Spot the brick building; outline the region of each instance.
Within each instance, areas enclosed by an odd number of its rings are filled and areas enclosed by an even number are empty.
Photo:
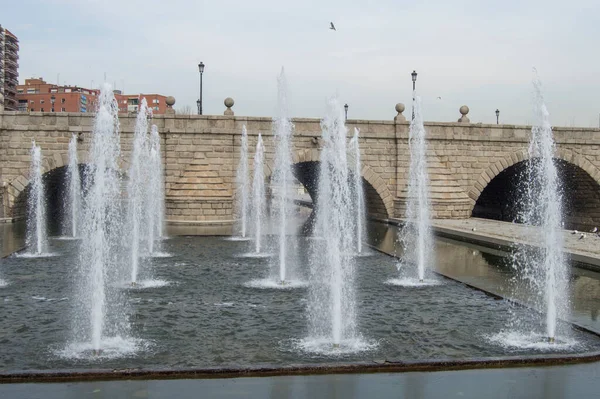
[[[18,105],[17,110],[23,112],[33,111],[36,112],[93,112],[95,109],[95,104],[98,94],[98,90],[84,88],[76,86],[60,86],[46,82],[41,78],[34,78],[26,79],[24,85],[18,85],[16,98]]]
[[[16,87],[18,84],[18,57],[19,46],[17,37],[9,31],[0,25],[0,93],[4,98],[4,110],[13,111],[17,109],[16,96]]]
[[[136,112],[141,104],[142,98],[146,98],[148,107],[152,109],[153,114],[164,114],[167,108],[166,101],[167,96],[156,94],[136,94],[128,95],[122,94],[120,90],[115,90],[114,94],[117,101],[120,113]]]
[[[18,85],[16,98],[18,103],[17,111],[26,112],[95,112],[99,89],[89,89],[76,86],[60,86],[45,82],[41,77],[26,79],[24,85]],[[166,110],[166,96],[155,94],[139,94],[125,95],[116,89],[114,93],[120,113],[126,113],[137,112],[142,98],[146,98],[148,105],[152,110],[154,114],[164,114]]]
[[[88,89],[77,86],[60,86],[46,82],[41,78],[25,79],[25,85],[17,85],[17,93],[18,111],[25,112],[95,112],[97,99],[100,91],[96,89]],[[167,109],[166,96],[158,94],[122,94],[118,89],[113,92],[119,108],[119,113],[137,112],[144,96],[154,114],[159,115],[164,114]]]

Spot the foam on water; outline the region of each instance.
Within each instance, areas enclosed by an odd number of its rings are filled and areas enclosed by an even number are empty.
[[[5,287],[9,284],[8,283],[6,280],[0,279],[0,288]]]
[[[61,255],[58,253],[29,253],[25,252],[23,253],[17,253],[13,255],[14,257],[19,258],[43,258],[59,256]]]
[[[286,281],[285,280],[284,284],[280,283],[269,278],[267,279],[261,279],[253,280],[242,285],[249,288],[264,289],[287,290],[299,288],[304,288],[308,286],[308,282],[296,280]]]
[[[149,280],[143,280],[137,281],[135,285],[130,284],[132,283],[122,285],[126,288],[135,290],[151,288],[157,288],[164,287],[170,285],[170,282],[164,280],[156,279],[153,279]]]
[[[580,345],[577,341],[569,338],[560,338],[550,343],[546,335],[534,332],[527,333],[523,333],[516,331],[501,331],[501,332],[486,337],[491,343],[500,345],[506,348],[511,348],[530,349],[544,351],[556,351],[558,352],[570,349]]]
[[[369,341],[359,338],[342,340],[334,346],[331,341],[331,337],[320,337],[294,340],[296,339],[291,340],[291,346],[293,350],[328,357],[342,357],[348,355],[354,355],[357,353],[375,350],[380,345],[375,341]],[[286,342],[282,341],[282,346],[286,346]]]
[[[246,241],[250,241],[251,239],[250,237],[232,236],[228,237],[224,237],[223,240],[228,241],[241,242]]]
[[[90,342],[75,342],[70,344],[62,350],[57,351],[57,355],[64,358],[80,360],[95,360],[100,361],[132,356],[138,356],[140,352],[147,351],[152,347],[150,342],[144,340],[118,336],[113,337],[102,337],[97,345]]]
[[[385,282],[385,284],[397,286],[408,287],[423,287],[441,285],[444,283],[440,280],[432,279],[425,279],[421,280],[417,278],[393,278],[395,279],[390,279]]]
[[[243,258],[259,258],[257,259],[264,258],[269,258],[273,256],[273,254],[271,253],[262,253],[248,252],[250,253],[245,253],[237,255],[236,256],[236,257]]]

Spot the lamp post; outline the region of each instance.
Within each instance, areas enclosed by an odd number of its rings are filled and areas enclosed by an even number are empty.
[[[347,103],[344,105],[345,113],[345,119],[347,122],[348,113],[348,109],[349,107]]]
[[[498,109],[495,111],[497,122],[497,126],[499,123],[499,115],[500,111]]]
[[[55,112],[54,106],[56,97],[53,95],[52,95],[50,100],[51,102],[51,112]]]
[[[417,74],[415,70],[413,70],[413,71],[411,74],[413,86],[413,95],[412,114],[412,118],[414,121],[414,116],[415,98],[415,89],[417,77]]]
[[[198,114],[198,115],[202,115],[203,114],[202,107],[202,79],[205,65],[201,61],[198,65],[200,77],[199,90],[199,99],[197,100]]]

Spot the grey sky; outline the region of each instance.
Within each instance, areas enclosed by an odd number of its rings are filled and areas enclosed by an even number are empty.
[[[531,67],[538,67],[553,125],[598,126],[600,107],[600,1],[594,0],[554,1],[529,0],[493,2],[481,0],[361,1],[297,1],[71,0],[19,0],[3,6],[1,24],[20,37],[20,80],[39,75],[54,83],[59,72],[61,83],[98,86],[106,72],[107,80],[128,93],[153,92],[176,96],[177,106],[194,105],[198,95],[198,61],[204,61],[204,113],[222,114],[224,97],[234,97],[236,115],[270,116],[274,113],[276,97],[276,76],[283,65],[288,77],[293,116],[321,117],[327,97],[336,94],[350,106],[349,117],[365,119],[393,119],[395,102],[405,102],[408,110],[411,96],[410,71],[418,71],[417,91],[422,95],[425,120],[456,121],[460,105],[468,104],[472,122],[495,122],[494,109],[500,108],[502,122],[522,124],[531,120]],[[329,21],[336,23],[337,33],[328,29]]]

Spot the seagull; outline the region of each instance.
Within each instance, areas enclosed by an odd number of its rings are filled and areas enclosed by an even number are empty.
[[[582,233],[579,238],[579,240],[580,240],[586,237],[585,234]]]
[[[476,230],[475,226],[474,228],[473,226],[472,231],[474,231],[475,233]]]
[[[438,96],[437,99],[440,100],[443,98],[440,96]]]
[[[598,232],[598,228],[596,227],[594,227],[591,232],[594,233]]]
[[[576,230],[574,230],[570,233],[572,234],[576,234],[579,232]]]
[[[334,22],[330,22],[330,27],[329,29],[336,31],[336,29],[333,23]]]

